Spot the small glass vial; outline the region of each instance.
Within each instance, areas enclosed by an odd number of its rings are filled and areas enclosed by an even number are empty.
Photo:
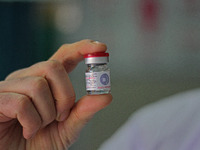
[[[85,64],[87,64],[87,68],[88,67],[85,74],[86,84],[86,88],[87,94],[91,95],[100,94],[107,94],[111,92],[110,74],[110,70],[107,65],[107,64],[109,61],[109,53],[101,52],[97,53],[88,54],[84,56],[85,60]]]

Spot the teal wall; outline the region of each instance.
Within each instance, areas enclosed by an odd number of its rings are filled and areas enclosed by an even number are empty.
[[[36,62],[47,59],[55,50],[56,43],[54,42],[55,36],[55,32],[51,22],[46,18],[45,14],[41,14],[41,12],[36,12],[34,8],[41,4],[33,3],[21,3],[17,2],[13,3],[0,2],[0,71],[1,69],[0,78],[4,79],[6,75],[15,70],[20,68],[27,67]]]

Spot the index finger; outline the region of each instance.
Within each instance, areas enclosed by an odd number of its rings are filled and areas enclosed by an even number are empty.
[[[72,44],[65,44],[59,48],[57,52],[49,59],[52,60],[56,60],[63,64],[63,65],[68,73],[72,71],[81,60],[83,60],[83,57],[85,54],[99,52],[104,52],[107,50],[107,46],[105,44],[95,41],[86,39]]]

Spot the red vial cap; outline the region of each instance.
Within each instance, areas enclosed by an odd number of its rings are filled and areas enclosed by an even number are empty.
[[[84,55],[84,58],[88,58],[97,57],[109,57],[109,53],[103,52],[96,52],[98,53],[93,53]]]

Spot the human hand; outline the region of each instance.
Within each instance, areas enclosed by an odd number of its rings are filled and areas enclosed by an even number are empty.
[[[112,98],[111,94],[103,95],[88,95],[84,96],[75,104],[75,92],[68,76],[68,73],[72,71],[81,60],[83,60],[83,55],[88,53],[101,52],[106,51],[106,45],[101,43],[90,41],[92,40],[83,40],[72,44],[66,44],[60,47],[59,49],[48,61],[40,62],[29,67],[15,72],[8,76],[5,81],[0,82],[0,149],[9,150],[63,150],[68,148],[76,139],[81,130],[94,114],[105,107],[111,102]]]

